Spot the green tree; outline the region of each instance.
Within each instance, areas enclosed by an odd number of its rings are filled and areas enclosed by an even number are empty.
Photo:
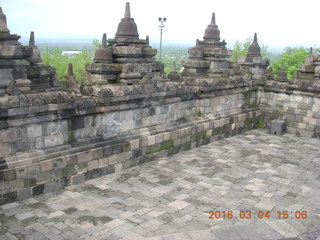
[[[101,46],[101,41],[97,39],[94,39],[92,42],[92,44],[94,48],[94,50],[95,50]]]
[[[299,66],[303,65],[307,55],[308,55],[308,49],[302,46],[298,47],[286,47],[278,60],[272,60],[271,63],[271,67],[274,74],[277,74],[283,63],[284,67],[287,72],[288,78],[292,79],[296,70],[297,70]]]
[[[247,55],[249,46],[252,44],[253,39],[251,38],[247,38],[244,42],[240,42],[237,40],[234,45],[233,48],[233,52],[231,56],[231,60],[234,61],[236,61],[239,56],[245,56]],[[264,44],[259,44],[261,49],[261,55],[266,57],[267,53],[268,46]]]
[[[55,68],[56,70],[57,75],[60,81],[67,73],[67,67],[69,62],[69,58],[67,56],[63,56],[62,54],[62,50],[61,50],[57,48],[52,51],[54,52],[50,52],[47,47],[46,49],[42,55],[42,59],[43,63],[51,66]]]
[[[83,80],[83,74],[85,70],[84,68],[86,63],[91,62],[93,57],[93,53],[86,50],[81,51],[79,54],[76,54],[72,56],[66,56],[62,55],[62,50],[57,48],[52,52],[50,53],[48,49],[46,49],[42,56],[43,63],[51,66],[55,68],[59,79],[61,81],[67,74],[68,63],[72,63],[73,65],[73,69],[75,78],[80,82],[84,81]]]

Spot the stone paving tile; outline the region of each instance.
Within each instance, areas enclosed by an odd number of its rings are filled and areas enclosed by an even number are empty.
[[[308,240],[320,237],[320,139],[299,138],[288,134],[282,136],[272,135],[260,130],[254,130],[249,132],[222,140],[165,158],[69,187],[63,191],[42,195],[19,202],[7,204],[0,207],[0,239],[148,239],[188,239],[192,240],[205,239],[265,239],[274,240],[287,238]],[[220,215],[232,210],[233,218],[209,219],[210,211],[220,211]],[[307,211],[307,218],[295,219],[295,212]],[[270,218],[259,219],[258,214],[269,210]],[[279,212],[288,211],[289,215],[288,219],[279,219]],[[240,215],[250,210],[251,217],[241,219]]]

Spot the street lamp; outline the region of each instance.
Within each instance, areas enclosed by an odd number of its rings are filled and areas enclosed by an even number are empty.
[[[159,26],[160,30],[160,60],[161,62],[161,58],[162,44],[162,33],[164,26],[165,28],[165,23],[167,19],[167,18],[164,17],[164,18],[159,17],[158,20],[160,24]]]

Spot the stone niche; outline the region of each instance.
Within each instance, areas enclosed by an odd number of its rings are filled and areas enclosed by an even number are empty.
[[[127,85],[138,84],[142,79],[151,81],[163,81],[164,71],[163,73],[164,65],[161,63],[155,61],[156,49],[152,49],[149,44],[149,38],[144,39],[140,39],[135,21],[131,16],[130,5],[127,1],[124,16],[120,22],[114,39],[106,40],[106,36],[104,33],[101,47],[97,49],[94,56],[93,63],[88,63],[85,68],[88,73],[86,75],[85,85],[100,85],[112,83],[119,83]]]

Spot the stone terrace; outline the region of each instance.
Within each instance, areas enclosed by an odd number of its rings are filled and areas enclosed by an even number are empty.
[[[281,136],[271,135],[261,130],[253,130],[244,134],[235,136],[168,157],[85,182],[79,185],[70,186],[60,192],[41,195],[24,201],[7,204],[0,207],[0,239],[155,239],[218,239],[222,240],[241,239],[319,239],[320,233],[320,180],[319,176],[320,160],[320,139],[298,138],[288,134]],[[242,209],[252,211],[254,218],[244,220],[240,219],[223,219],[217,220],[209,219],[209,210],[232,211],[235,218]],[[307,211],[307,219],[293,219],[295,211]],[[257,219],[257,211],[270,211],[270,218]],[[289,219],[277,219],[277,211],[289,211]]]

